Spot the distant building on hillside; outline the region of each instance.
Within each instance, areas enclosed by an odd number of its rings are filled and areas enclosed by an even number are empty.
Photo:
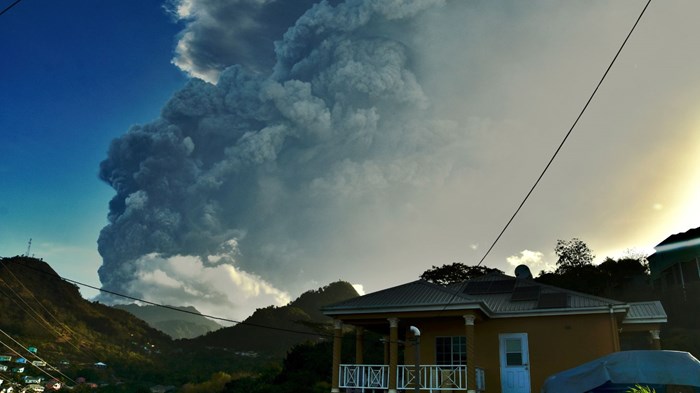
[[[27,384],[40,384],[42,383],[44,378],[43,377],[25,376],[23,378],[24,383]]]
[[[654,287],[662,291],[666,291],[670,289],[685,289],[690,285],[698,285],[700,282],[700,227],[682,233],[678,233],[670,236],[654,247],[656,252],[648,257],[650,271],[652,282]]]

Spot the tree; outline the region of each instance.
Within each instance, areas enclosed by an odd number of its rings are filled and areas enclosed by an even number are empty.
[[[589,248],[584,242],[577,238],[572,238],[570,241],[558,240],[555,248],[555,252],[558,257],[556,272],[560,274],[570,270],[592,265],[592,263],[594,256]]]
[[[477,277],[485,275],[489,273],[504,273],[501,270],[484,266],[469,266],[458,262],[456,262],[448,265],[446,264],[440,267],[434,266],[421,274],[419,278],[436,284],[445,286],[451,284],[458,283]]]

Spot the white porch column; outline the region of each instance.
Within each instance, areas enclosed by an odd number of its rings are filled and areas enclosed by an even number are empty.
[[[332,378],[331,393],[339,393],[339,372],[341,357],[342,331],[342,321],[338,320],[334,320],[334,336],[333,347],[332,374]]]
[[[475,355],[475,317],[470,314],[467,315],[463,315],[465,322],[466,348],[467,366],[467,389],[468,393],[476,393],[476,378]]]
[[[388,318],[390,326],[389,351],[389,370],[388,393],[396,393],[397,381],[398,355],[398,326],[399,318]]]

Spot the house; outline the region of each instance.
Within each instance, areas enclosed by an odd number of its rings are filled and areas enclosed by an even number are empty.
[[[3,372],[8,370],[8,366],[6,365],[0,365],[0,371],[2,371]]]
[[[23,358],[24,357],[20,357],[16,359],[15,362],[16,363],[26,364],[27,363],[27,359]]]
[[[25,384],[40,384],[43,382],[44,378],[42,377],[24,376],[22,379]]]
[[[44,367],[48,364],[44,361],[40,360],[34,360],[36,361],[31,361],[31,364],[38,367]]]
[[[11,362],[12,360],[12,356],[8,355],[0,355],[0,362]]]
[[[655,288],[665,291],[675,289],[685,289],[689,286],[700,286],[700,226],[682,233],[678,233],[670,236],[654,247],[656,252],[648,257],[651,278]]]
[[[393,393],[400,390],[409,391],[415,388],[416,372],[423,391],[461,390],[511,393],[538,392],[547,376],[622,349],[660,349],[660,325],[666,322],[666,314],[660,302],[627,303],[576,292],[535,282],[526,266],[517,267],[518,277],[494,273],[446,287],[421,280],[411,282],[324,307],[322,311],[334,319],[334,327],[332,392],[373,390]],[[384,364],[364,365],[364,337],[366,330],[384,335]],[[356,338],[354,364],[341,364],[343,328],[348,325],[354,327]]]

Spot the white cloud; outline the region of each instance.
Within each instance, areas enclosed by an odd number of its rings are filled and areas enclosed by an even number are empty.
[[[509,264],[514,267],[521,265],[526,265],[535,277],[542,271],[550,271],[555,269],[556,265],[548,262],[544,260],[544,254],[538,251],[522,250],[519,255],[510,256],[506,259]]]
[[[357,292],[360,296],[366,295],[365,294],[364,288],[362,284],[352,284],[353,287]]]
[[[289,303],[290,297],[288,293],[278,289],[260,277],[242,270],[235,265],[235,250],[229,249],[229,253],[209,256],[206,263],[200,257],[179,255],[167,257],[154,253],[148,254],[138,259],[135,263],[139,271],[128,284],[129,292],[149,301],[174,306],[194,306],[202,313],[240,321],[253,313],[255,309],[274,305],[281,306]],[[210,265],[215,260],[215,265]]]

